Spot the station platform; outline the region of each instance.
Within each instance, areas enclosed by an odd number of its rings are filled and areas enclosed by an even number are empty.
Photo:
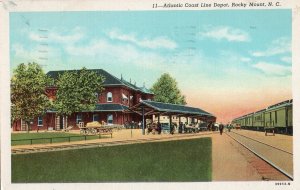
[[[265,136],[265,133],[261,131],[243,130],[231,130],[236,133],[250,137],[257,140],[276,147],[281,149],[292,153],[293,151],[293,136],[285,135],[281,134],[269,135]]]

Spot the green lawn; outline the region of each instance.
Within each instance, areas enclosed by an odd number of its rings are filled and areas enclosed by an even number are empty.
[[[211,151],[211,138],[202,138],[198,139],[162,142],[158,142],[139,144],[125,145],[97,148],[60,151],[55,152],[39,153],[12,155],[12,182],[131,182],[136,181],[151,182],[155,181],[162,182],[211,181],[212,160]]]
[[[85,138],[83,135],[76,134],[72,133],[67,133],[49,132],[42,132],[38,133],[15,133],[11,134],[11,144],[12,146],[17,145],[22,145],[29,144],[32,142],[28,139],[36,139],[32,141],[33,144],[37,144],[50,143],[50,139],[38,139],[41,138],[53,138],[55,139],[52,139],[52,143],[62,142],[66,142],[70,140],[67,138],[55,138],[56,137],[66,137],[73,136],[69,139],[72,141],[76,141],[85,140]],[[87,140],[99,138],[99,136],[93,136],[89,135],[87,137],[86,136]],[[21,140],[22,138],[22,141],[12,141],[15,140]]]

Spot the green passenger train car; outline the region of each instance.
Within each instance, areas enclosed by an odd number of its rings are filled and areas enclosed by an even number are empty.
[[[265,109],[260,110],[256,112],[245,115],[235,119],[232,122],[233,124],[241,126],[242,129],[257,130],[263,131],[264,130],[270,128],[274,128],[277,133],[293,134],[293,101],[292,99],[290,100],[284,101],[270,106]]]
[[[266,109],[264,109],[253,113],[253,130],[257,130],[262,131],[264,130],[265,123],[264,125],[265,118],[264,111],[265,113]]]

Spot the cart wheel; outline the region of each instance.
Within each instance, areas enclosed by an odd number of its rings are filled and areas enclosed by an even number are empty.
[[[91,129],[91,134],[96,135],[97,131],[96,129]]]
[[[86,135],[90,134],[91,133],[91,129],[87,129],[89,130],[86,130]]]
[[[80,129],[80,133],[81,135],[85,134],[85,131],[82,129]]]

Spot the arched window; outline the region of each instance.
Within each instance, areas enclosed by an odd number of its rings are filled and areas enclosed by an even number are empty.
[[[113,93],[109,92],[107,94],[107,102],[112,102],[113,100],[112,94]]]
[[[76,124],[79,124],[77,123],[82,122],[82,114],[80,113],[79,112],[76,116]]]
[[[113,116],[114,115],[110,114],[108,115],[107,116],[107,123],[109,124],[113,124]]]
[[[99,114],[93,114],[93,121],[99,121]]]
[[[38,119],[38,126],[43,126],[43,117],[39,116]]]

